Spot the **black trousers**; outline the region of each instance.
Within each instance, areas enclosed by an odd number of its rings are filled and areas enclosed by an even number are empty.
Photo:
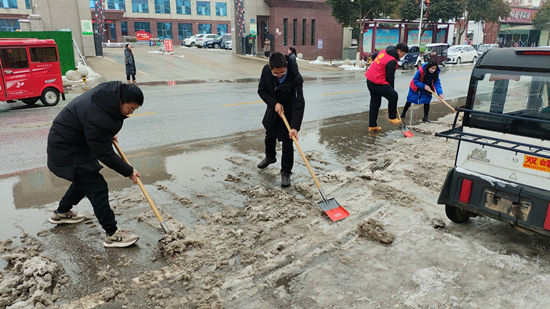
[[[430,107],[430,103],[423,104],[424,106],[424,118],[428,118],[429,111]],[[410,107],[412,103],[407,101],[404,107],[402,115],[403,118]]]
[[[293,165],[293,141],[289,138],[285,139],[287,140],[282,140],[282,149],[281,168],[281,172],[284,171],[290,173],[292,169]],[[277,139],[275,135],[268,130],[265,137],[265,147],[266,147],[265,151],[266,157],[271,158],[276,158],[276,147]]]
[[[135,74],[131,75],[127,75],[127,80],[129,81],[130,80],[130,76],[131,76],[133,81],[135,81]]]
[[[60,213],[64,213],[69,211],[85,197],[87,197],[92,205],[96,217],[104,230],[109,234],[116,232],[117,227],[114,213],[110,207],[109,203],[108,188],[107,184],[102,175],[98,172],[91,172],[85,169],[77,167],[75,170],[75,175],[74,180],[61,200],[57,211]]]
[[[393,119],[397,118],[397,109],[398,93],[388,84],[383,85],[379,85],[367,82],[367,86],[370,92],[370,99],[369,122],[369,127],[376,127],[379,110],[381,106],[382,96],[388,100],[388,106],[389,118]]]

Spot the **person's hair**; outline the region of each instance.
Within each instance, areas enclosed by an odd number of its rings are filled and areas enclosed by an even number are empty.
[[[396,45],[396,49],[399,50],[404,51],[402,52],[408,53],[409,49],[407,44],[403,43],[399,43]]]
[[[426,72],[424,74],[422,82],[425,84],[427,84],[429,77],[431,76],[433,82],[435,82],[437,79],[439,74],[437,69],[438,67],[438,62],[432,59],[428,61],[425,67],[426,68]],[[432,73],[428,72],[429,68],[436,66],[436,70]]]
[[[269,64],[271,68],[271,69],[280,68],[286,68],[287,66],[287,62],[286,58],[283,54],[279,52],[272,53],[269,59]]]
[[[143,93],[139,87],[135,85],[122,83],[120,89],[120,96],[122,103],[122,104],[131,103],[135,103],[139,105],[140,106],[142,106],[144,99]]]
[[[127,43],[125,46],[126,50],[128,50],[133,56],[133,53],[131,49],[128,49],[128,46],[131,44]]]
[[[297,53],[295,48],[294,47],[290,47],[287,49],[291,50],[292,54],[296,55]]]

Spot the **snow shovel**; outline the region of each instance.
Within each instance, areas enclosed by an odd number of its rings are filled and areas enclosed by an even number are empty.
[[[396,111],[398,119],[401,121],[400,129],[402,133],[403,133],[405,137],[409,138],[410,137],[414,137],[414,135],[405,125],[402,121],[402,120],[399,113],[399,109],[397,108],[396,107]]]
[[[430,89],[431,90],[427,90],[431,93],[440,101],[443,103],[452,110],[454,111],[452,112],[456,112],[456,109],[454,108],[445,101],[434,92]]]
[[[137,179],[137,183],[145,197],[149,203],[161,226],[165,233],[169,234],[171,232],[170,231],[167,226],[164,222],[159,211],[149,195],[139,177]],[[113,140],[113,143],[120,155],[126,163],[130,164],[128,160],[122,151],[117,142]]]
[[[315,183],[318,188],[323,200],[322,202],[318,202],[319,205],[332,221],[337,221],[345,218],[349,216],[349,212],[344,209],[334,198],[327,199],[323,190],[303,152],[296,138],[292,137],[293,140],[296,145],[299,152]],[[290,126],[283,112],[281,115],[284,122],[289,132],[291,131]]]

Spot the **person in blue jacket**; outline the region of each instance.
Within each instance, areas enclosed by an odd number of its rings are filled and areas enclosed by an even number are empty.
[[[430,122],[428,117],[430,105],[432,98],[432,94],[427,90],[431,90],[443,99],[443,93],[439,76],[440,70],[436,61],[435,60],[431,60],[419,68],[410,84],[407,100],[400,118],[405,118],[407,111],[412,104],[424,104],[424,116],[422,119],[423,122]]]

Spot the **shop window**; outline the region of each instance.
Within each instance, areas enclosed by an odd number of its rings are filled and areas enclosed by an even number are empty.
[[[186,15],[191,15],[191,4],[190,0],[177,0],[176,3],[176,10],[177,14]]]
[[[197,1],[196,3],[197,11],[197,15],[202,15],[209,16],[210,14],[210,2]]]
[[[220,35],[225,35],[223,34],[227,33],[228,25],[226,24],[218,24],[217,27],[217,34]]]
[[[179,39],[182,40],[192,35],[192,24],[190,23],[179,23],[178,25],[178,29]]]
[[[222,3],[216,2],[216,16],[227,16],[227,7],[226,9],[227,4],[226,3]]]
[[[296,46],[296,42],[297,26],[297,19],[293,19],[293,46]]]
[[[311,24],[311,45],[315,45],[315,19],[312,19]]]
[[[107,3],[107,7],[108,9],[119,10],[124,10],[125,12],[125,1],[123,0],[108,0]]]
[[[141,30],[145,31],[149,33],[151,33],[150,28],[150,23],[148,22],[134,22],[134,27],[135,31],[137,31]]]
[[[132,0],[132,12],[137,13],[149,13],[148,2],[148,0]]]
[[[170,14],[170,1],[168,0],[156,0],[154,1],[155,7],[155,13],[160,14]]]
[[[157,34],[159,39],[172,39],[172,24],[170,23],[157,23]]]
[[[198,30],[199,34],[208,34],[212,33],[212,28],[211,24],[198,24]]]
[[[121,21],[121,31],[123,36],[128,36],[128,30],[127,21]]]
[[[288,20],[285,18],[283,21],[283,46],[286,46],[287,44],[287,34]]]
[[[302,31],[302,44],[304,47],[306,40],[306,21],[308,20],[304,19],[303,18]]]
[[[20,29],[19,21],[16,19],[0,19],[0,31],[10,31],[12,32],[16,30]]]

